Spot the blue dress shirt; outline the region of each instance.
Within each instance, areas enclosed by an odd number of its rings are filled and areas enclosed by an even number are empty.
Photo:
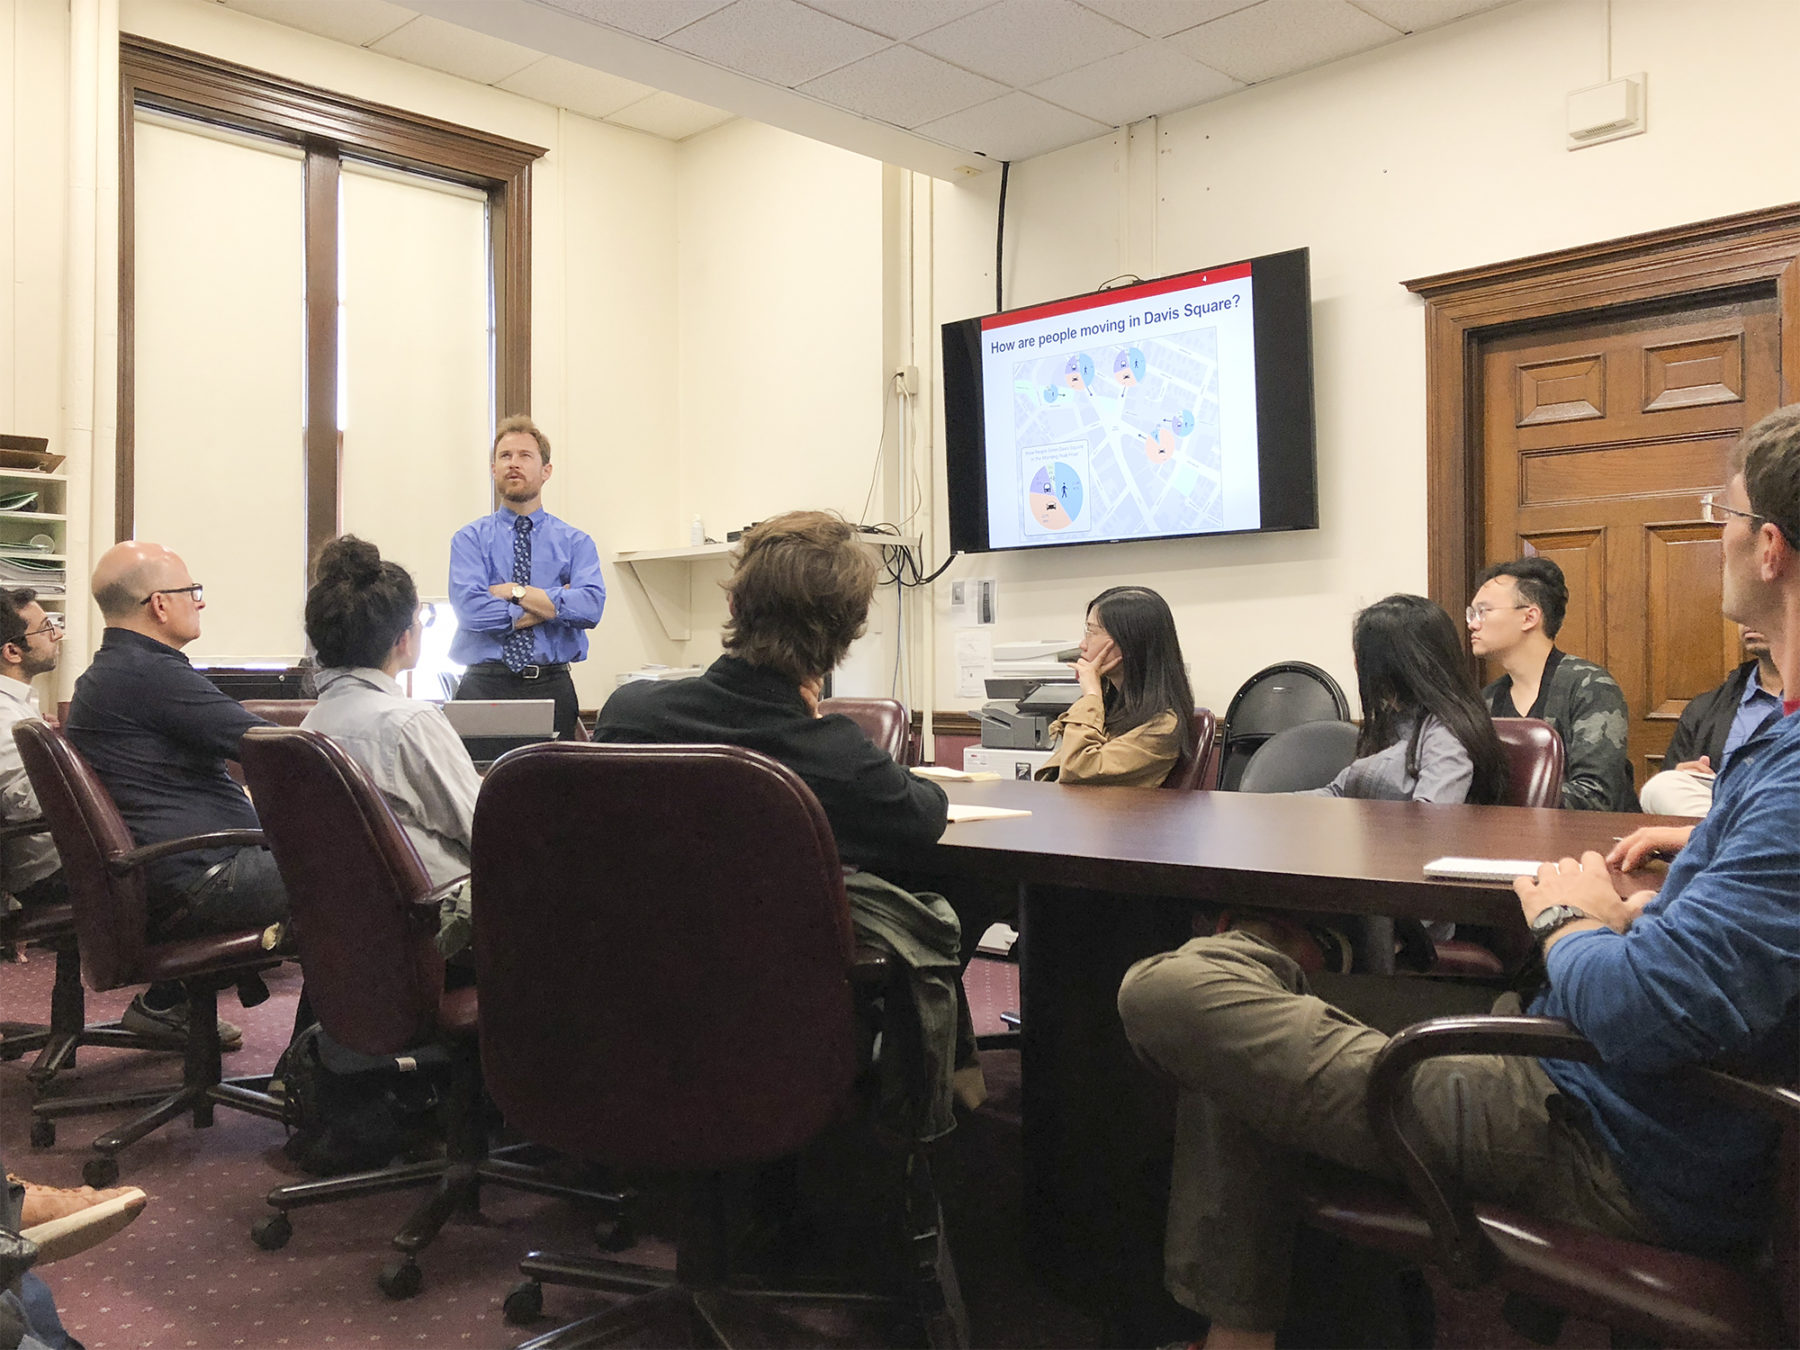
[[[1760,685],[1760,667],[1753,666],[1748,673],[1744,690],[1722,749],[1721,764],[1713,766],[1715,773],[1722,768],[1724,760],[1762,728],[1764,724],[1781,714],[1781,699]]]
[[[584,659],[588,649],[587,630],[599,622],[605,602],[605,591],[595,543],[584,533],[540,508],[530,514],[532,557],[530,584],[545,591],[555,605],[558,617],[533,627],[533,663],[567,663]],[[451,659],[463,665],[502,660],[502,646],[522,608],[489,593],[490,585],[512,581],[516,514],[505,507],[460,529],[452,540],[449,570],[449,594],[459,627],[450,649]]]

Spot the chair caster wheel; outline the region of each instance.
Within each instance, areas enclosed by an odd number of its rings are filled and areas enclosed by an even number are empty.
[[[503,1304],[504,1317],[508,1324],[516,1326],[526,1325],[542,1316],[543,1302],[542,1284],[535,1280],[526,1280],[515,1286],[505,1297]]]
[[[628,1250],[636,1244],[636,1238],[629,1218],[622,1215],[613,1219],[603,1219],[594,1226],[594,1237],[596,1244],[601,1250],[615,1252]]]
[[[115,1158],[103,1155],[91,1158],[84,1163],[82,1173],[84,1183],[96,1189],[105,1189],[115,1185],[119,1177],[119,1167]]]
[[[57,1131],[55,1121],[47,1118],[33,1118],[30,1127],[29,1144],[34,1148],[48,1148],[55,1144]]]
[[[392,1300],[404,1300],[417,1295],[422,1287],[422,1271],[414,1259],[410,1257],[403,1257],[391,1262],[382,1269],[377,1278],[377,1284],[382,1293]]]
[[[254,1242],[261,1250],[272,1251],[282,1249],[292,1236],[291,1223],[285,1211],[262,1216],[252,1224],[251,1233]]]

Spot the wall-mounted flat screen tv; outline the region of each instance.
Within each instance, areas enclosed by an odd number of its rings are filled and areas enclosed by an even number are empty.
[[[1300,249],[951,323],[942,327],[948,494],[952,549],[964,553],[1318,527],[1308,251]]]

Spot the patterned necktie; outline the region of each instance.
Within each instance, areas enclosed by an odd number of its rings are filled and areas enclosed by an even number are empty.
[[[529,585],[531,578],[531,520],[527,515],[515,517],[512,582],[519,585]],[[534,642],[531,628],[513,630],[503,642],[502,659],[508,669],[516,674],[531,662]]]

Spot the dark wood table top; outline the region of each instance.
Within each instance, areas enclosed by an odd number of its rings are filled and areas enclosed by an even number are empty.
[[[1009,780],[945,785],[952,802],[1029,809],[1030,817],[951,824],[939,843],[907,860],[937,872],[1239,905],[1382,914],[1489,924],[1518,922],[1520,908],[1509,884],[1427,880],[1423,864],[1446,855],[1551,860],[1595,849],[1605,853],[1616,839],[1647,823],[1693,823],[1652,816],[1506,807],[1455,806],[1227,792],[1169,792],[1156,789],[1067,786]],[[1622,893],[1660,884],[1660,870],[1619,879]]]

